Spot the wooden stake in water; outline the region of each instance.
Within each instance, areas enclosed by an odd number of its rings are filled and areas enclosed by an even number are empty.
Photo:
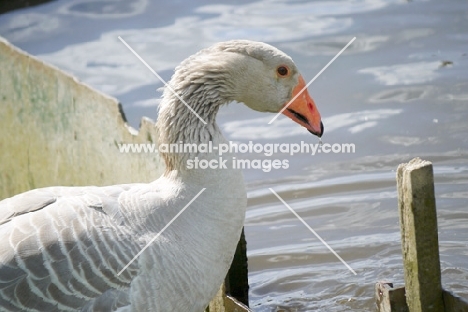
[[[444,312],[444,306],[442,292],[440,267],[438,242],[437,219],[435,201],[432,163],[416,158],[405,164],[401,164],[397,170],[397,184],[403,258],[406,295],[407,304],[411,312]]]

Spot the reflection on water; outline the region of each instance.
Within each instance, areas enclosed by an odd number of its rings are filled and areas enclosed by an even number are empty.
[[[127,1],[123,0],[74,0],[76,1],[71,1],[60,7],[60,13],[99,19],[110,18],[119,18],[128,17],[143,13],[148,4],[148,0]]]
[[[420,99],[426,96],[430,89],[430,87],[407,87],[403,88],[398,88],[384,91],[372,97],[369,101],[377,103],[384,102],[398,102],[402,103],[407,102],[413,100]]]
[[[379,82],[385,85],[410,85],[423,83],[433,81],[437,76],[437,71],[442,63],[439,62],[416,62],[418,63],[399,64],[395,65],[366,68],[359,71],[360,73],[373,74]]]
[[[274,121],[275,127],[272,127],[268,124],[274,116],[264,116],[262,117],[244,120],[234,120],[223,123],[223,130],[227,133],[230,138],[242,140],[263,139],[275,139],[289,137],[293,137],[303,133],[305,129],[299,128],[288,119],[282,116]],[[327,125],[325,129],[328,134],[338,129],[344,128],[353,133],[357,133],[367,128],[373,127],[378,125],[378,120],[386,119],[403,111],[400,109],[376,109],[350,113],[339,114],[323,118],[323,123]]]
[[[356,133],[361,131],[367,128],[372,127],[377,125],[379,120],[385,119],[402,112],[402,109],[379,109],[375,110],[367,110],[359,112],[348,113],[340,114],[324,118],[324,122],[328,125],[327,130],[329,132],[333,131],[340,128],[347,128],[348,131],[352,133]]]
[[[57,17],[51,17],[43,14],[33,13],[27,13],[25,14],[21,14],[4,22],[2,26],[0,26],[0,34],[10,40],[10,41],[18,43],[27,41],[34,37],[39,38],[48,38],[51,34],[56,33],[61,25],[61,20]]]
[[[441,143],[440,142],[439,138],[435,137],[428,137],[424,138],[418,137],[414,137],[408,136],[410,137],[400,136],[389,136],[385,137],[381,137],[383,138],[381,139],[391,144],[401,145],[405,146],[418,145],[430,143],[433,144]]]
[[[328,36],[322,39],[324,40],[311,39],[307,40],[307,39],[295,42],[281,43],[278,46],[282,48],[286,48],[307,56],[322,55],[334,56],[339,51],[348,43],[350,39],[349,36]],[[360,53],[372,51],[376,49],[388,40],[388,36],[367,36],[359,36],[359,40],[355,41],[347,50],[347,54],[352,53]]]
[[[438,211],[441,261],[444,286],[468,298],[468,209],[468,97],[467,2],[458,0],[441,7],[436,0],[423,1],[375,0],[332,1],[240,0],[214,4],[207,0],[183,2],[90,0],[78,1],[59,0],[44,5],[0,16],[0,34],[27,51],[74,74],[87,83],[121,99],[131,125],[136,127],[143,114],[155,119],[162,85],[116,38],[121,35],[164,79],[169,79],[174,67],[191,54],[217,41],[239,38],[267,41],[279,47],[292,56],[306,79],[311,79],[354,35],[358,39],[309,88],[321,112],[325,128],[324,143],[344,142],[356,144],[355,154],[273,155],[288,158],[290,169],[267,172],[246,169],[249,206],[246,217],[252,307],[257,311],[374,311],[373,286],[377,280],[392,280],[399,286],[403,281],[395,177],[397,165],[417,155],[434,163]],[[281,115],[271,126],[267,124],[273,116],[253,112],[239,104],[232,104],[220,110],[218,121],[227,138],[241,142],[316,143],[317,139]],[[271,186],[357,273],[356,277],[318,241],[270,191]],[[267,157],[253,154],[241,156],[245,158]]]

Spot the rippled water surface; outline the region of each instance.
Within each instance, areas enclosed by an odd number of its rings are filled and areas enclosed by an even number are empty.
[[[287,160],[290,167],[266,172],[260,169],[245,170],[249,200],[246,222],[249,258],[251,307],[256,311],[374,311],[373,287],[377,280],[390,280],[401,286],[403,278],[395,180],[395,167],[417,155],[434,163],[443,286],[468,298],[468,3],[464,1],[434,1],[366,0],[340,1],[186,1],[103,1],[93,0],[71,1],[62,0],[32,8],[0,15],[0,34],[22,49],[74,74],[87,83],[118,98],[123,104],[130,123],[137,128],[142,115],[156,119],[160,82],[116,38],[121,35],[164,79],[169,79],[174,67],[187,56],[215,42],[236,38],[259,40],[273,44],[292,56],[306,80],[312,79],[342,47],[356,35],[356,41],[308,88],[321,112],[325,126],[324,143],[355,143],[355,153],[339,154],[276,154],[270,157],[251,153],[240,154],[238,158]],[[221,109],[218,119],[226,137],[239,142],[270,143],[318,143],[317,139],[282,116],[273,125],[266,125],[273,116],[253,112],[241,105],[235,103]],[[349,265],[358,275],[351,273],[267,188],[275,190]]]

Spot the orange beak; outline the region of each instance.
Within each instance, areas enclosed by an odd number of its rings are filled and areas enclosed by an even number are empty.
[[[293,90],[292,95],[293,101],[284,109],[283,114],[287,116],[293,120],[307,129],[311,133],[320,137],[323,135],[324,129],[320,114],[313,100],[310,96],[307,90],[302,91],[306,86],[305,82],[302,76],[300,75],[298,84]]]

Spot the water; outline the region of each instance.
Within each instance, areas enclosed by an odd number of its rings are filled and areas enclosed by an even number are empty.
[[[245,170],[249,200],[246,223],[249,259],[250,299],[253,311],[374,311],[373,286],[378,280],[390,280],[401,286],[403,279],[395,182],[395,170],[399,164],[417,156],[432,161],[435,169],[435,187],[437,199],[441,264],[444,287],[468,298],[468,5],[466,1],[439,2],[435,1],[365,0],[343,1],[229,1],[222,4],[211,1],[174,2],[138,1],[59,1],[0,16],[0,34],[21,48],[76,75],[87,83],[118,98],[123,103],[129,122],[136,128],[142,116],[156,117],[160,83],[116,38],[121,35],[164,79],[169,80],[174,67],[187,56],[217,41],[239,38],[267,41],[292,56],[307,82],[356,35],[356,41],[308,88],[322,115],[325,127],[324,144],[351,143],[355,144],[355,153],[280,154],[270,157],[288,161],[288,168],[265,172],[259,169]],[[218,119],[226,137],[241,143],[319,143],[318,139],[282,116],[271,125],[266,124],[273,116],[253,112],[242,105],[235,103],[221,109]],[[282,204],[269,188],[275,190],[358,274],[352,273]],[[245,159],[268,159],[265,155],[244,153],[238,156]]]

